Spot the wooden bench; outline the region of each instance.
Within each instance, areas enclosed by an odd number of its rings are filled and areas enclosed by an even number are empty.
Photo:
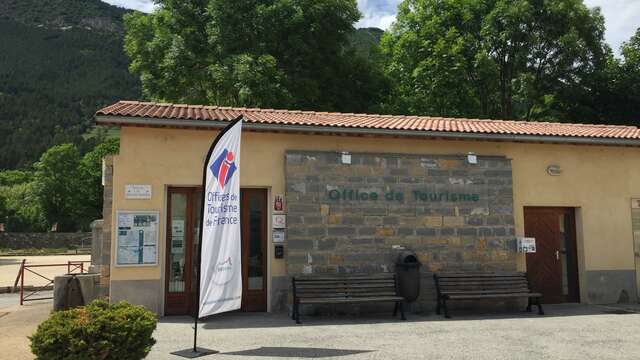
[[[338,304],[384,302],[395,302],[393,317],[400,310],[402,321],[406,319],[404,314],[403,297],[398,295],[395,274],[373,274],[325,275],[292,277],[293,303],[292,319],[301,324],[299,311],[300,305],[315,304]]]
[[[528,304],[526,309],[530,312],[532,305],[537,305],[540,316],[544,314],[540,301],[542,294],[531,292],[526,275],[520,272],[514,273],[502,273],[488,272],[468,273],[436,273],[434,276],[437,292],[437,314],[443,309],[446,318],[450,318],[446,303],[449,300],[495,300],[507,298],[528,298]]]

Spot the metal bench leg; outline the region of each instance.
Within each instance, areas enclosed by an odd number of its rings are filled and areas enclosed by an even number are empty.
[[[531,312],[532,310],[532,301],[530,297],[528,299],[528,303],[526,309],[527,312]]]
[[[297,304],[294,304],[294,313],[296,324],[301,324],[299,310],[299,304],[295,303]]]
[[[538,308],[538,314],[540,315],[544,315],[544,312],[541,305],[541,301],[539,297],[538,299],[537,297],[536,304]]]
[[[398,310],[398,302],[396,302],[394,306],[393,316],[394,318],[397,314]]]
[[[400,301],[401,302],[396,303],[398,307],[399,305],[401,317],[402,320],[406,320],[404,309],[404,302]]]
[[[451,318],[450,314],[449,313],[448,309],[446,305],[446,299],[443,298],[442,301],[442,305],[444,313],[445,318]]]
[[[437,298],[437,301],[436,314],[439,315],[441,314],[441,309],[440,311],[441,305],[441,299],[439,295]]]

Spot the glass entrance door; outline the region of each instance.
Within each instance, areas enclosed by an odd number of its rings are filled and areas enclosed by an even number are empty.
[[[168,189],[168,209],[166,238],[165,287],[165,315],[176,315],[195,314],[197,307],[197,254],[200,238],[200,223],[202,192],[200,187],[176,187]],[[267,301],[267,193],[267,189],[241,189],[242,272],[243,286],[242,311],[267,311]]]
[[[243,285],[242,311],[267,311],[267,276],[267,189],[242,189],[241,194],[242,251]]]
[[[194,314],[196,307],[194,299],[196,292],[196,279],[195,272],[196,260],[194,256],[197,252],[197,247],[199,242],[200,208],[202,192],[197,188],[170,188],[168,194],[167,241],[166,255],[165,298],[165,315],[174,315]]]

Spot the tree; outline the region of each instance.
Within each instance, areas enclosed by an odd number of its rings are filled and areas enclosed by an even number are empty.
[[[73,231],[77,229],[77,222],[82,210],[82,174],[80,168],[80,155],[74,144],[61,144],[47,150],[36,164],[35,185],[38,202],[44,218],[48,225],[58,224],[57,231]]]
[[[380,98],[379,92],[370,88],[368,84],[379,85],[383,78],[381,73],[361,58],[349,44],[349,36],[354,30],[353,25],[360,17],[355,0],[190,0],[186,1],[160,0],[153,14],[134,13],[125,16],[125,49],[131,60],[131,71],[140,75],[145,96],[153,100],[234,106],[285,107],[326,110],[363,111]]]
[[[5,230],[13,232],[28,231],[41,231],[46,230],[46,224],[41,211],[35,187],[34,178],[34,174],[32,171],[16,170],[7,170],[0,172],[0,222],[5,222]]]
[[[622,45],[621,49],[622,59],[612,59],[609,64],[610,87],[606,99],[599,99],[601,105],[606,106],[603,110],[605,117],[629,124],[637,125],[637,123],[640,118],[640,28],[638,28],[635,34],[626,42]]]
[[[12,185],[13,186],[0,186],[0,197],[6,198],[6,212],[2,220],[7,222],[5,225],[6,231],[17,232],[27,231],[32,232],[47,231],[47,223],[43,215],[35,182],[31,180],[26,182]]]
[[[413,113],[437,115],[534,119],[565,117],[567,113],[566,97],[582,90],[590,78],[604,71],[609,50],[603,40],[604,20],[598,9],[590,10],[579,0],[406,0],[401,3],[396,22],[382,40],[383,51],[386,57],[385,71],[394,81],[392,96],[389,102],[398,109],[406,107]]]

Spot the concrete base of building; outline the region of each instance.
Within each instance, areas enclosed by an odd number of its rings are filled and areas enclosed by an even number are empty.
[[[110,298],[111,302],[116,302],[124,300],[136,305],[142,305],[149,310],[158,314],[162,314],[162,306],[163,292],[161,280],[112,280],[110,284]]]
[[[585,277],[586,291],[587,297],[586,302],[594,304],[638,303],[635,275],[635,270],[601,270],[599,271],[585,271]]]

